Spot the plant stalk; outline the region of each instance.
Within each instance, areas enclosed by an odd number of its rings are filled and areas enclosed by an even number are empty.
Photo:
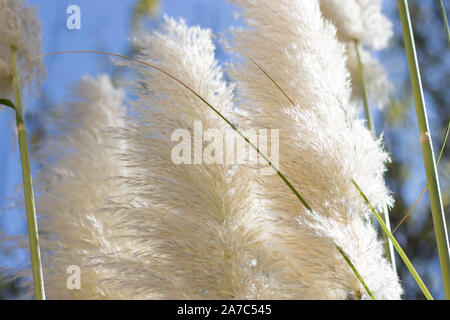
[[[420,140],[428,185],[431,209],[440,261],[442,276],[446,299],[450,299],[450,257],[448,236],[438,176],[429,128],[422,86],[413,33],[409,12],[407,0],[398,0],[399,11],[402,24],[406,53],[408,60],[417,116],[420,133]]]
[[[414,209],[428,188],[428,184],[426,184],[418,198],[413,205],[408,211],[398,224],[394,229],[392,232],[393,234],[397,230],[410,214]],[[443,141],[438,158],[436,162],[436,166],[438,166],[446,144],[450,129],[450,119],[447,123],[446,131],[445,132]]]
[[[336,245],[337,250],[339,251],[347,263],[351,268],[371,298],[372,300],[376,300],[371,291],[368,287],[359,273],[353,264],[350,259],[346,254],[341,247]],[[356,300],[357,296],[355,293],[355,298]]]
[[[354,185],[371,210],[381,227],[385,234],[389,237],[396,249],[399,255],[409,270],[414,279],[421,289],[425,296],[427,300],[433,300],[433,298],[426,286],[417,272],[409,259],[384,222],[383,218],[379,214],[374,208],[366,196],[360,188],[358,184],[353,180],[352,181]]]
[[[393,269],[395,273],[397,273],[396,266],[396,261],[394,247],[392,242],[389,238],[389,237],[385,235],[385,249],[387,257],[390,261]],[[389,210],[387,206],[386,205],[383,209],[384,223],[385,221],[386,227],[390,230],[388,231],[392,231],[390,221]]]
[[[442,0],[438,0],[440,1],[440,8],[443,21],[444,25],[446,29],[447,38],[449,45],[450,43],[450,30],[447,17],[445,8]]]
[[[16,123],[20,153],[23,179],[24,194],[25,200],[30,251],[32,266],[33,280],[35,291],[35,298],[38,300],[45,300],[45,295],[40,253],[36,213],[35,208],[31,174],[29,156],[27,136],[24,118],[20,85],[18,77],[18,67],[15,47],[11,47],[11,56],[13,79],[13,86],[15,102],[16,118]]]

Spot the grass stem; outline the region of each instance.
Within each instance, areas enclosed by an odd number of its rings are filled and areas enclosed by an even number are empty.
[[[426,184],[418,198],[413,205],[408,211],[397,225],[392,232],[393,233],[397,232],[396,231],[407,218],[417,205],[420,200],[421,199],[428,188],[428,184]],[[448,138],[450,126],[450,119],[447,123],[446,132],[445,130],[444,138],[440,151],[438,158],[436,162],[437,167],[439,163],[446,145],[447,140]]]
[[[420,140],[428,185],[430,202],[433,221],[440,261],[444,289],[446,298],[450,300],[450,257],[448,236],[438,176],[429,128],[422,86],[413,33],[409,12],[407,0],[398,0],[399,13],[402,24],[403,34],[410,73],[420,134]]]
[[[11,58],[13,78],[13,88],[15,101],[16,123],[20,153],[22,170],[24,194],[25,200],[27,221],[29,241],[33,278],[35,293],[35,298],[38,300],[45,300],[45,295],[43,277],[39,245],[39,240],[33,190],[29,156],[27,134],[24,119],[24,115],[22,103],[22,95],[18,75],[18,67],[15,48],[11,47]]]
[[[354,185],[369,207],[379,223],[382,229],[392,242],[397,251],[399,255],[402,259],[409,270],[413,277],[428,300],[434,300],[424,283],[407,256],[386,225],[383,219],[370,203],[370,202],[357,183],[353,180]]]
[[[442,0],[438,0],[440,1],[440,9],[444,25],[446,29],[447,38],[449,45],[450,43],[450,31],[447,17],[445,8]]]
[[[385,239],[384,239],[386,255],[391,264],[392,268],[393,268],[394,272],[397,272],[396,267],[396,263],[394,247],[392,242],[389,238],[389,237],[385,236]],[[389,214],[389,210],[387,206],[386,205],[383,209],[383,213],[384,221],[388,229],[391,230],[390,218]]]
[[[345,253],[342,248],[336,245],[336,246],[338,250],[341,254],[349,266],[350,266],[357,277],[362,284],[366,291],[368,293],[372,300],[376,300],[372,293],[366,284],[357,270],[349,258]],[[355,293],[355,297],[356,299],[356,295]]]

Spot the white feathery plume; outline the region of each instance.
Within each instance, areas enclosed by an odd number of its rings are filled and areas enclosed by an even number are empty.
[[[203,130],[216,129],[223,135],[228,125],[191,92],[169,77],[157,71],[136,65],[141,77],[135,88],[139,99],[134,109],[135,120],[122,131],[128,147],[126,155],[130,169],[127,188],[134,201],[120,204],[116,214],[121,217],[120,229],[133,244],[136,261],[123,261],[123,265],[116,265],[122,276],[121,289],[134,298],[195,299],[269,299],[277,296],[279,290],[268,275],[277,273],[276,257],[257,240],[259,231],[256,227],[257,212],[252,187],[255,183],[251,172],[230,165],[204,164],[175,164],[171,159],[171,151],[177,143],[170,140],[175,129],[186,129],[193,139],[198,130],[193,121],[200,121]],[[224,81],[222,72],[215,59],[211,31],[195,27],[187,27],[184,21],[176,21],[166,17],[162,30],[140,35],[134,43],[140,47],[140,60],[156,64],[190,87],[224,114],[228,115],[233,109],[233,88]],[[194,141],[191,153],[193,157],[198,144]]]
[[[389,89],[390,85],[385,69],[364,47],[365,46],[375,50],[385,49],[389,40],[393,34],[391,21],[382,13],[382,0],[320,0],[321,9],[324,17],[329,20],[336,26],[338,39],[346,44],[346,50],[348,59],[347,63],[350,73],[352,85],[352,102],[356,105],[361,106],[362,97],[360,72],[354,45],[355,40],[358,43],[364,72],[364,79],[368,97],[379,109],[383,108],[387,101],[390,91]]]
[[[336,40],[336,27],[322,18],[318,0],[297,1],[237,0],[237,4],[242,8],[242,16],[247,28],[233,32],[235,51],[242,53],[243,63],[231,68],[231,75],[235,79],[242,98],[242,109],[248,116],[242,124],[248,126],[280,129],[280,169],[294,185],[314,211],[308,211],[276,175],[260,178],[261,197],[265,200],[265,214],[260,226],[265,232],[263,241],[282,256],[280,273],[289,274],[291,281],[283,286],[283,292],[290,297],[312,299],[344,299],[350,294],[368,296],[351,269],[337,250],[336,245],[340,246],[349,257],[377,299],[399,299],[402,291],[397,277],[383,255],[382,245],[370,220],[370,211],[352,183],[352,178],[359,184],[375,207],[380,208],[393,203],[383,179],[384,163],[389,159],[381,145],[364,126],[363,121],[356,117],[354,109],[349,102],[350,90],[345,58],[345,47]],[[279,86],[281,90],[249,59],[253,59]]]
[[[0,0],[0,98],[10,98],[13,93],[12,84],[11,51],[12,46],[16,50],[17,58],[19,65],[19,80],[22,86],[26,84],[31,88],[33,81],[39,82],[43,77],[46,72],[41,58],[29,59],[41,54],[41,43],[40,24],[37,18],[37,9],[25,6],[25,0]]]
[[[391,21],[381,12],[382,4],[382,0],[320,0],[321,9],[324,17],[334,23],[337,29],[337,35],[339,40],[343,42],[352,42],[355,40],[372,48],[378,50],[385,48],[389,40],[393,34]]]
[[[114,288],[108,280],[114,275],[112,270],[105,261],[123,255],[127,245],[122,241],[120,233],[112,233],[112,228],[117,219],[106,210],[101,209],[106,207],[105,201],[127,193],[125,189],[112,178],[124,176],[126,173],[119,156],[124,150],[123,142],[118,142],[109,129],[123,125],[125,110],[123,104],[124,94],[122,90],[114,88],[108,76],[104,75],[94,78],[84,77],[77,86],[73,102],[69,105],[70,117],[61,120],[59,130],[65,133],[56,136],[48,143],[42,156],[42,170],[37,180],[37,208],[42,217],[39,221],[43,267],[46,292],[49,299],[93,299],[97,298],[110,299],[123,297],[122,292]],[[70,275],[66,271],[69,266],[79,266],[81,273],[81,290],[70,290],[65,283]]]

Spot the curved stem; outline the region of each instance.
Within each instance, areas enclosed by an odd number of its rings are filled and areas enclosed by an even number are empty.
[[[347,263],[351,268],[371,298],[372,300],[376,300],[372,293],[357,270],[349,258],[345,253],[342,248],[336,245],[336,246],[338,250],[341,254]],[[355,297],[356,299],[356,294]]]

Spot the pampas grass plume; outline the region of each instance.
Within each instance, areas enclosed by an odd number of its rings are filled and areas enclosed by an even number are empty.
[[[114,88],[108,76],[103,75],[95,78],[87,77],[82,79],[73,92],[74,101],[69,104],[69,115],[55,123],[56,128],[62,132],[47,143],[41,156],[43,168],[36,182],[37,188],[37,208],[41,216],[39,224],[42,235],[41,243],[44,277],[47,294],[50,299],[103,298],[122,298],[120,290],[114,290],[107,280],[114,275],[113,270],[105,265],[105,257],[115,256],[125,248],[119,234],[114,234],[110,231],[115,222],[114,217],[105,210],[107,200],[125,194],[126,190],[112,178],[125,176],[126,172],[121,164],[120,155],[123,151],[124,145],[118,144],[110,130],[113,127],[122,126],[125,114],[125,108],[122,103],[125,94],[122,90]],[[82,282],[80,290],[69,290],[65,284],[69,275],[65,272],[69,266],[77,266],[81,269]]]
[[[283,271],[290,274],[291,282],[282,287],[290,297],[312,299],[344,299],[355,292],[364,298],[368,298],[352,271],[336,250],[336,245],[340,246],[348,255],[377,299],[399,299],[402,291],[397,277],[383,256],[383,249],[374,227],[369,220],[370,211],[352,184],[352,178],[362,185],[367,195],[378,208],[392,205],[392,199],[383,180],[384,164],[389,158],[382,148],[381,141],[375,140],[356,115],[349,101],[350,91],[345,56],[345,47],[336,40],[336,28],[322,18],[318,1],[268,1],[241,0],[235,1],[242,9],[242,18],[248,28],[234,32],[235,51],[242,53],[243,62],[234,66],[230,71],[237,84],[243,103],[240,107],[252,116],[244,119],[247,124],[256,127],[280,127],[280,167],[313,209],[312,212],[304,208],[275,175],[261,181],[261,197],[267,200],[262,227],[266,232],[265,243],[277,249],[283,257]],[[250,57],[265,69],[295,104],[290,103],[278,88],[246,57]]]
[[[376,58],[372,56],[369,50],[380,50],[385,48],[393,34],[391,21],[382,13],[382,0],[320,0],[321,9],[323,16],[334,24],[337,30],[338,39],[346,45],[347,66],[350,72],[352,87],[352,101],[356,106],[361,106],[362,98],[360,72],[357,57],[355,50],[354,43],[356,41],[360,49],[361,60],[364,70],[364,79],[368,97],[375,106],[381,109],[386,105],[390,92],[390,84],[384,67],[380,64]]]
[[[131,297],[176,299],[266,299],[276,297],[277,289],[266,273],[275,268],[274,256],[267,252],[257,236],[261,231],[254,227],[257,214],[254,196],[252,192],[253,181],[252,172],[228,165],[213,164],[191,165],[175,165],[171,159],[171,150],[175,144],[171,139],[171,133],[178,128],[185,129],[194,137],[195,132],[194,121],[200,121],[204,130],[215,128],[224,134],[227,124],[210,110],[197,97],[165,75],[147,68],[136,66],[141,78],[134,86],[139,99],[133,111],[137,116],[122,134],[128,143],[126,158],[131,168],[127,188],[135,200],[132,204],[125,202],[120,205],[121,229],[135,245],[133,252],[140,258],[123,266],[121,273],[126,280],[122,285],[132,293]],[[195,27],[187,27],[184,21],[177,21],[166,17],[161,30],[139,35],[134,42],[140,49],[140,59],[161,66],[168,72],[187,84],[224,114],[230,114],[233,107],[233,88],[224,81],[222,71],[215,59],[211,31]]]
[[[33,8],[27,7],[24,0],[0,0],[0,98],[9,98],[13,95],[12,80],[11,57],[11,47],[16,50],[17,59],[20,64],[19,68],[20,72],[19,76],[19,80],[22,86],[26,84],[31,88],[33,81],[37,82],[36,88],[45,73],[45,68],[41,59],[29,59],[41,54],[41,42],[40,23],[37,17],[37,11]]]

